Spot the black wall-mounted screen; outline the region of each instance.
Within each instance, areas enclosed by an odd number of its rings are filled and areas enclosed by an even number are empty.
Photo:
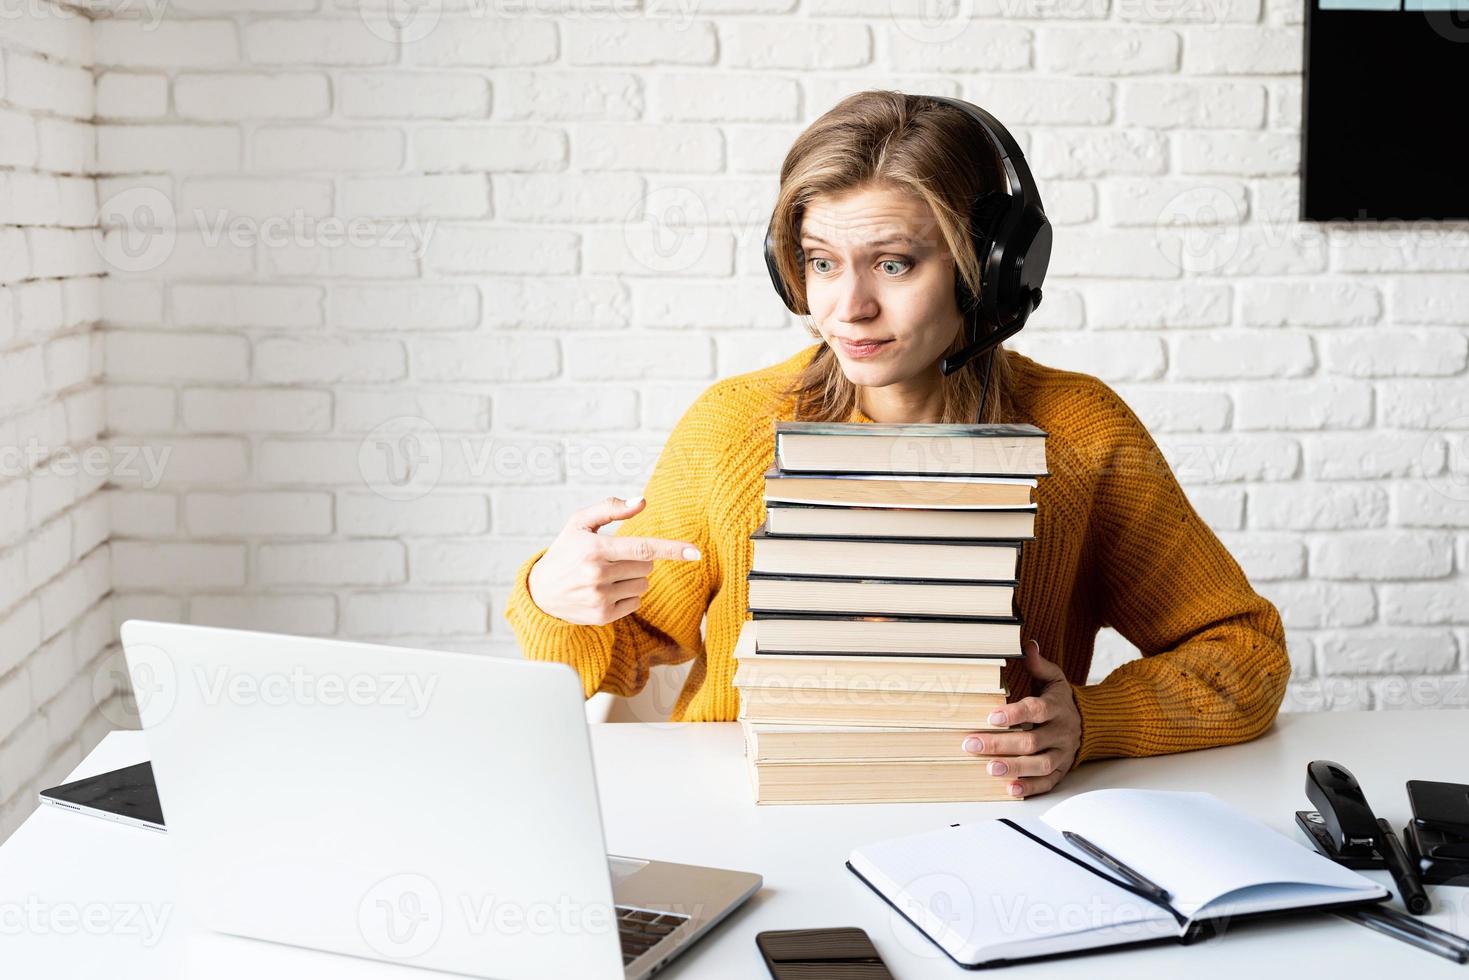
[[[1469,88],[1469,0],[1306,0],[1302,123],[1301,220],[1381,221],[1469,217],[1469,161],[1465,148],[1469,133],[1463,101]]]

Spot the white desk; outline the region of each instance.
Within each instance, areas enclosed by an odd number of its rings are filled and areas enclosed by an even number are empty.
[[[1090,763],[1070,775],[1053,792],[1014,803],[757,807],[750,801],[737,725],[593,725],[609,850],[616,853],[756,871],[764,874],[764,890],[667,969],[668,978],[758,978],[766,975],[753,940],[762,929],[857,925],[867,930],[899,980],[974,977],[945,958],[845,869],[843,862],[856,843],[963,820],[1043,811],[1067,795],[1109,786],[1209,790],[1304,843],[1292,811],[1309,807],[1303,791],[1306,762],[1320,756],[1344,763],[1357,775],[1376,812],[1400,828],[1410,816],[1403,784],[1408,777],[1469,782],[1469,712],[1282,714],[1271,733],[1251,743],[1169,756]],[[167,978],[381,978],[419,980],[444,974],[209,933],[192,927],[167,875],[158,870],[167,836],[43,807],[0,850],[0,948],[5,976],[163,980]],[[1325,913],[1309,913],[1290,922],[1242,923],[1215,939],[1187,947],[1167,945],[1010,967],[996,976],[1065,977],[1310,977],[1341,970],[1342,977],[1433,976],[1469,978],[1464,967]],[[146,759],[140,733],[119,731],[106,738],[71,775],[73,779]],[[1427,886],[1436,908],[1427,921],[1469,936],[1469,888]],[[155,943],[139,910],[166,917]],[[16,920],[27,908],[39,910],[40,931]],[[1366,873],[1392,887],[1387,872]]]

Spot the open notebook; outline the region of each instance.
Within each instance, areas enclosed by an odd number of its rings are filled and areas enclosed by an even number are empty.
[[[1188,943],[1221,931],[1226,919],[1380,901],[1390,897],[1388,889],[1286,837],[1208,793],[1115,788],[1087,792],[1062,801],[1037,818],[996,818],[876,842],[854,849],[846,865],[962,966],[1000,966],[1008,962],[1169,940]],[[1159,903],[1061,836],[1064,829],[1076,833],[1170,893],[1167,903]]]

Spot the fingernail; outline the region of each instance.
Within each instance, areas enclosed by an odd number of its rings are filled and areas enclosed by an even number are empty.
[[[992,775],[1004,775],[1008,770],[1008,766],[1002,761],[994,760],[989,763],[989,773]]]
[[[1022,791],[1022,786],[1016,782],[1009,785],[1008,791],[1010,796],[1020,796]]]
[[[980,738],[974,736],[970,736],[965,738],[962,744],[963,749],[968,752],[977,754],[982,752],[983,748],[983,744]]]
[[[989,723],[993,725],[1006,725],[1005,713],[999,711],[995,711],[990,714],[988,718]]]
[[[682,553],[684,558],[690,560],[695,560],[700,558],[701,554],[700,550],[694,547],[685,547]]]
[[[644,497],[640,495],[631,498],[627,498],[625,501],[626,506],[630,507],[634,507],[638,505],[643,501]]]

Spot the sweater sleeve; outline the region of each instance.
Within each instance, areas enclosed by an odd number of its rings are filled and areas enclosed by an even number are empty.
[[[644,492],[647,502],[639,513],[619,523],[615,535],[656,537],[692,542],[702,555],[695,561],[656,560],[637,610],[604,625],[573,624],[545,612],[534,602],[527,583],[531,569],[548,548],[540,549],[520,564],[504,610],[526,659],[566,662],[580,674],[586,698],[602,690],[628,697],[644,689],[652,665],[680,663],[698,656],[703,650],[701,625],[710,600],[715,550],[710,545],[705,504],[718,446],[700,399],[679,420],[662,450]]]
[[[1083,727],[1077,763],[1096,758],[1163,754],[1252,740],[1270,727],[1284,696],[1291,669],[1281,619],[1275,607],[1252,589],[1238,564],[1191,505],[1151,435],[1121,398],[1106,388],[1103,416],[1111,420],[1092,504],[1089,548],[1103,624],[1112,626],[1139,649],[1143,657],[1119,665],[1102,682],[1073,688]]]

